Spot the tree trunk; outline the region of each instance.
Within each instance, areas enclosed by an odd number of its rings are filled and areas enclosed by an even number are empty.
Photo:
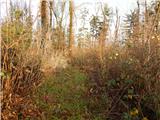
[[[73,1],[71,0],[69,2],[69,13],[70,17],[69,30],[69,55],[72,56],[72,52],[74,41],[73,28],[73,10],[74,12],[73,5]]]
[[[52,24],[53,20],[52,22],[53,14],[53,0],[51,1],[49,1],[50,9],[50,28],[52,28]]]
[[[105,44],[106,40],[106,37],[108,29],[108,26],[106,22],[104,20],[104,24],[103,22],[104,26],[103,24],[102,30],[99,37],[99,43],[100,57],[101,61],[103,58],[105,46],[106,42]]]
[[[48,21],[47,8],[47,0],[41,0],[41,20],[42,34],[41,47],[44,51],[44,49],[46,38],[46,34],[48,30]]]

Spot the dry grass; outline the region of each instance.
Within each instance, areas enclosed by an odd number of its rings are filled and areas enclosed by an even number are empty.
[[[139,6],[135,12],[133,21],[129,21],[134,25],[129,28],[131,33],[126,33],[126,39],[123,44],[117,38],[111,43],[108,42],[106,46],[104,44],[108,28],[102,29],[99,39],[100,44],[96,46],[89,44],[84,48],[78,48],[73,43],[73,32],[72,28],[74,28],[73,19],[73,10],[71,6],[70,11],[70,39],[68,40],[63,40],[63,45],[59,44],[60,47],[54,46],[62,41],[54,41],[63,37],[64,39],[68,37],[63,29],[62,22],[60,26],[55,26],[62,32],[52,31],[51,27],[47,32],[44,28],[38,28],[33,32],[31,26],[28,30],[28,23],[26,20],[27,16],[13,16],[12,21],[8,17],[1,25],[1,38],[2,36],[1,43],[1,80],[3,88],[2,107],[2,119],[7,120],[25,119],[29,118],[38,119],[44,119],[43,110],[33,102],[33,99],[37,97],[35,93],[37,89],[42,88],[42,94],[47,94],[43,90],[43,84],[46,90],[53,93],[49,95],[54,97],[53,87],[50,82],[54,85],[55,80],[57,83],[56,90],[60,90],[64,92],[64,94],[56,93],[57,96],[62,97],[66,106],[65,95],[72,97],[81,91],[76,91],[76,89],[82,89],[81,97],[85,100],[85,111],[78,103],[77,106],[72,105],[69,107],[77,107],[84,112],[85,115],[91,120],[98,119],[102,120],[107,119],[119,120],[141,119],[146,117],[150,120],[156,120],[160,119],[160,40],[160,31],[159,27],[160,12],[158,4],[156,10],[152,10],[153,14],[152,15],[145,5],[146,9],[143,15],[144,19],[144,22],[140,21]],[[41,11],[46,13],[40,17],[44,17],[41,22],[45,22],[48,18],[46,11]],[[60,116],[57,111],[56,115],[60,118],[65,118],[61,113]],[[46,32],[43,35],[44,46],[42,48],[42,33]],[[119,28],[116,28],[115,36],[117,37]],[[72,110],[66,113],[71,113],[76,118]],[[64,41],[70,42],[70,46],[66,43]],[[139,111],[133,116],[134,111]],[[66,82],[62,88],[63,81]],[[51,116],[53,111],[49,111],[49,112]],[[18,12],[22,13],[21,8]],[[80,80],[76,83],[74,80]],[[79,119],[85,117],[79,116]],[[62,46],[62,50],[58,49]],[[75,93],[71,91],[75,89]],[[59,97],[58,101],[62,101]],[[54,72],[59,72],[54,75]],[[74,100],[76,99],[72,99],[71,104]],[[48,26],[44,23],[45,27]],[[67,50],[65,47],[68,45]],[[56,34],[59,38],[56,38]],[[68,90],[66,95],[66,90]],[[82,81],[83,87],[81,84]]]

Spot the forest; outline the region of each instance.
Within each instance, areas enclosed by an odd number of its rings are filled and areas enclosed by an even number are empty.
[[[95,3],[96,5],[92,7],[95,13],[84,5],[85,3],[78,6],[74,3],[78,0],[39,0],[36,10],[36,16],[32,4],[36,0],[4,0],[5,9],[2,8],[0,12],[7,15],[0,19],[0,25],[1,61],[0,80],[1,84],[0,93],[1,120],[160,120],[160,0],[138,0],[135,8],[122,17],[119,13],[118,9],[114,10],[108,6],[111,3],[101,2]],[[3,5],[0,0],[0,7]],[[76,13],[79,8],[79,14]]]

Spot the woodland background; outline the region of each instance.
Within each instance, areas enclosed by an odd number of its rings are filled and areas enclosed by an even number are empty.
[[[9,15],[1,20],[0,24],[1,56],[1,70],[0,74],[1,78],[1,116],[2,120],[118,120],[160,120],[160,1],[154,1],[149,4],[137,2],[137,7],[126,16],[122,28],[120,29],[120,18],[118,10],[114,13],[105,3],[96,4],[100,7],[98,15],[93,15],[89,22],[85,19],[89,13],[85,8],[80,12],[81,20],[81,25],[76,34],[74,20],[76,22],[74,0],[63,0],[59,1],[49,0],[41,0],[38,14],[35,20],[33,18],[30,4],[16,2],[10,1],[10,6],[8,10]],[[111,26],[112,18],[112,14],[116,14],[116,24],[112,36],[109,32],[113,29]],[[90,25],[86,27],[86,22]],[[63,18],[67,15],[68,19]],[[69,24],[65,24],[67,20]],[[36,26],[32,26],[36,22]],[[123,31],[123,34],[119,31]]]

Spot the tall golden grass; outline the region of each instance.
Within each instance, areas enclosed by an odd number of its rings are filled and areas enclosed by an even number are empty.
[[[88,102],[87,108],[91,115],[93,120],[95,115],[101,116],[101,119],[123,119],[123,113],[126,113],[130,115],[129,112],[136,108],[139,112],[138,118],[141,119],[146,116],[150,120],[155,120],[160,118],[159,114],[160,110],[160,33],[159,23],[160,19],[160,12],[159,3],[157,2],[155,6],[155,10],[150,11],[146,4],[143,16],[144,18],[144,22],[140,21],[140,10],[139,5],[135,12],[135,18],[128,22],[133,22],[133,26],[130,27],[131,33],[132,34],[126,33],[126,39],[123,44],[117,38],[111,43],[105,41],[109,29],[108,23],[105,23],[98,39],[100,43],[98,46],[91,46],[92,42],[87,45],[90,47],[79,48],[74,45],[74,41],[73,28],[74,28],[73,19],[74,10],[72,1],[69,1],[70,5],[69,11],[70,13],[69,36],[65,35],[65,31],[61,25],[56,27],[57,31],[52,31],[52,28],[47,28],[49,23],[46,9],[47,6],[46,1],[41,4],[41,10],[42,26],[33,31],[32,24],[28,29],[28,23],[25,18],[31,17],[29,16],[23,16],[23,9],[18,9],[12,19],[8,18],[1,24],[1,79],[3,95],[2,100],[2,119],[6,120],[15,119],[24,119],[30,116],[35,119],[43,119],[42,111],[33,103],[32,99],[34,95],[35,89],[41,85],[41,83],[45,82],[45,78],[51,75],[52,76],[54,72],[67,68],[69,66],[74,66],[78,69],[80,69],[85,73],[88,78],[86,82],[87,89],[85,97]],[[54,41],[56,38],[56,34],[64,39],[68,38],[69,45],[65,42],[56,49]],[[119,28],[118,22],[115,32],[115,36],[117,37]],[[152,114],[148,114],[150,109]],[[31,18],[29,23],[32,23]],[[62,39],[58,38],[56,39],[61,40]],[[68,45],[68,47],[63,47]],[[60,43],[61,41],[56,42]]]

